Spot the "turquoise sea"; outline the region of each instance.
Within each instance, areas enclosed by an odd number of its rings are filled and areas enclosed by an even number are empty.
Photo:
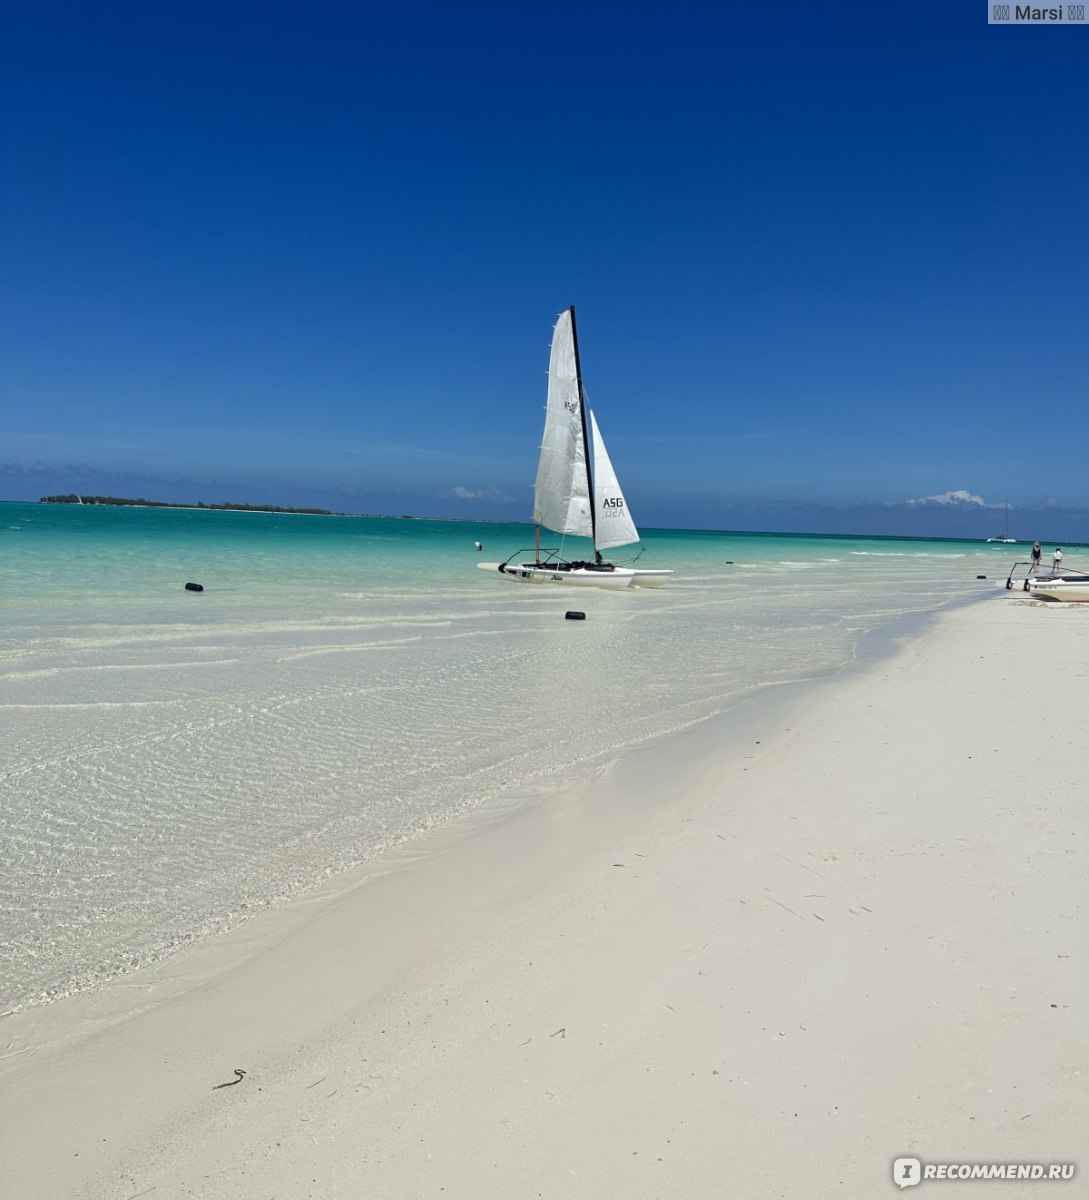
[[[704,720],[757,690],[835,670],[852,661],[864,636],[906,618],[995,592],[1027,547],[959,542],[646,530],[642,565],[674,568],[676,578],[663,590],[607,591],[517,584],[474,568],[532,544],[531,526],[130,507],[0,504],[0,831],[5,869],[0,874],[0,1011],[41,1003],[113,978],[287,901],[528,782],[547,787],[550,777],[594,756]],[[563,619],[572,607],[587,613],[584,622]]]

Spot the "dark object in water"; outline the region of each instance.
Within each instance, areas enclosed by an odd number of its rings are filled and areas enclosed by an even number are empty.
[[[203,592],[204,589],[202,584],[193,582],[187,582],[184,586],[186,591],[197,592]]]
[[[986,575],[978,575],[976,576],[977,580],[984,580],[987,578]]]
[[[570,620],[585,620],[585,612],[570,610],[565,613],[565,619]]]

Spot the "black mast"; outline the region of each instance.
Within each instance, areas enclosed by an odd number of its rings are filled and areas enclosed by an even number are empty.
[[[594,543],[595,561],[600,561],[600,555],[597,551],[596,542],[596,508],[594,492],[593,478],[590,467],[590,441],[587,420],[575,316],[575,309],[572,304],[569,308],[571,321],[580,414],[583,436],[585,464],[591,515],[592,538]]]

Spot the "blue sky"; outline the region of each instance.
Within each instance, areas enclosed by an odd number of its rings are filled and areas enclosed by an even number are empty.
[[[342,511],[529,520],[551,325],[562,307],[577,305],[585,381],[635,516],[645,526],[966,535],[1001,532],[1007,502],[1013,534],[1089,541],[1089,138],[1089,29],[988,27],[984,2],[895,5],[593,2],[569,7],[495,0],[399,4],[44,4],[9,12],[0,35],[3,136],[0,220],[0,499],[74,490],[166,499],[320,505]]]

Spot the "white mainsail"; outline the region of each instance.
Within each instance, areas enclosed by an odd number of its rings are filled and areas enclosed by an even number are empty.
[[[639,541],[639,533],[633,522],[592,410],[590,414],[593,446],[593,464],[594,502],[596,510],[595,535],[595,549],[601,551]]]
[[[587,458],[572,313],[568,310],[560,314],[554,330],[550,355],[545,423],[534,493],[534,522],[558,533],[592,537],[592,522]]]

